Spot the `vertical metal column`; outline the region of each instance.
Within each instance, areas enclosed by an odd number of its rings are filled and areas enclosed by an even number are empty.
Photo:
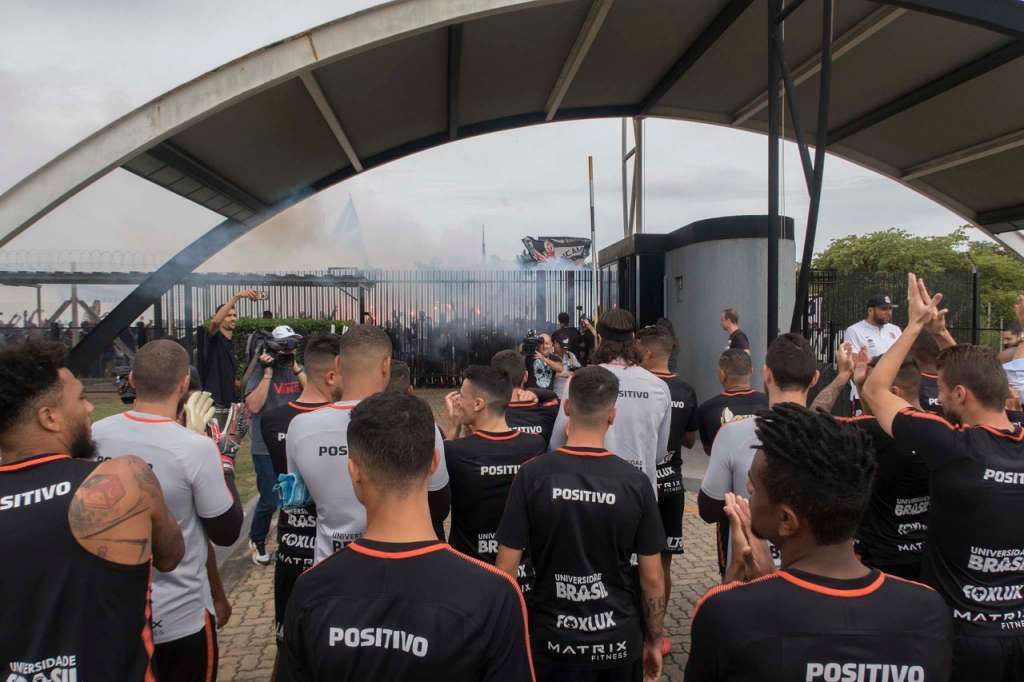
[[[193,319],[193,288],[190,282],[184,285],[184,295],[183,293],[184,305],[185,345],[190,357],[195,358],[194,320]]]
[[[155,300],[153,306],[153,319],[154,339],[158,339],[165,336],[163,313],[163,302],[162,297]]]
[[[972,288],[971,343],[975,345],[979,344],[980,338],[979,330],[981,305],[980,298],[980,274],[976,266],[972,266]]]
[[[779,230],[780,226],[779,199],[779,187],[780,117],[781,101],[779,89],[780,81],[780,67],[774,55],[782,49],[781,27],[777,21],[781,8],[781,0],[768,0],[768,42],[769,52],[768,91],[768,175],[769,195],[768,199],[769,231],[767,242],[767,328],[766,343],[770,343],[778,335],[779,293]]]

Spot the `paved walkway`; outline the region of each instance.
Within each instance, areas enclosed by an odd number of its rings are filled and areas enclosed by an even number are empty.
[[[276,650],[273,634],[273,567],[257,568],[249,560],[247,552],[242,552],[223,567],[224,578],[233,606],[233,617],[220,633],[220,682],[267,680],[272,669]],[[713,528],[705,524],[697,515],[695,497],[688,493],[684,526],[686,554],[672,561],[673,592],[666,618],[666,628],[673,641],[673,652],[665,659],[663,680],[681,682],[690,645],[689,626],[693,605],[709,588],[718,582]]]

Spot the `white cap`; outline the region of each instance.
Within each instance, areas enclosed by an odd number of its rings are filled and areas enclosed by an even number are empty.
[[[297,334],[289,325],[282,325],[273,329],[272,334],[272,338],[276,341],[281,341],[289,338],[296,337],[301,338],[301,335]]]

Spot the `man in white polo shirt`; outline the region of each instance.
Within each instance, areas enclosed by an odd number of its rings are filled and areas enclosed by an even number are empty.
[[[866,318],[848,327],[845,331],[843,340],[852,344],[852,350],[855,355],[865,348],[871,360],[880,356],[890,348],[900,336],[902,329],[891,323],[893,308],[898,307],[892,303],[892,297],[886,294],[873,295],[868,301]],[[855,409],[859,411],[859,394],[855,385],[851,382],[851,400],[854,401]]]
[[[185,544],[185,556],[173,571],[165,573],[154,569],[152,585],[154,668],[160,682],[187,682],[216,679],[217,660],[216,635],[212,614],[213,607],[206,567],[208,547],[207,539],[220,546],[231,546],[240,534],[243,514],[234,483],[233,462],[224,463],[214,441],[179,424],[177,418],[189,387],[189,364],[187,352],[173,340],[155,340],[142,347],[135,356],[129,380],[138,395],[132,410],[103,419],[92,427],[100,458],[108,459],[130,454],[140,457],[151,467],[162,488],[168,507],[181,529]]]
[[[389,382],[392,344],[384,329],[368,325],[359,325],[342,334],[338,359],[342,388],[342,400],[315,411],[296,416],[289,426],[286,438],[287,471],[300,474],[317,509],[317,527],[314,562],[319,562],[362,536],[367,527],[366,510],[355,495],[348,467],[349,448],[347,434],[350,412],[361,400],[385,390]],[[435,448],[440,452],[440,463],[430,480],[428,500],[435,531],[443,538],[443,520],[447,517],[450,506],[449,478],[444,458],[444,447],[440,432],[435,428]]]

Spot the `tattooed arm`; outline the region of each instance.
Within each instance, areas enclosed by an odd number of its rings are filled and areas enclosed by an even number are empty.
[[[167,509],[160,486],[148,465],[137,457],[128,456],[101,463],[76,491],[69,509],[68,518],[72,533],[82,547],[91,553],[114,563],[133,565],[145,563],[152,558],[158,570],[172,570],[184,555],[184,544],[178,525]]]
[[[820,410],[830,412],[839,396],[850,381],[853,375],[854,364],[858,354],[853,353],[852,344],[848,342],[840,345],[837,351],[837,374],[833,381],[820,392],[811,405],[811,409]],[[861,352],[866,358],[866,350]]]
[[[662,669],[661,642],[664,633],[663,624],[667,603],[665,595],[663,567],[660,554],[638,556],[638,564],[642,597],[642,604],[645,635],[643,657],[644,679],[659,679]]]

